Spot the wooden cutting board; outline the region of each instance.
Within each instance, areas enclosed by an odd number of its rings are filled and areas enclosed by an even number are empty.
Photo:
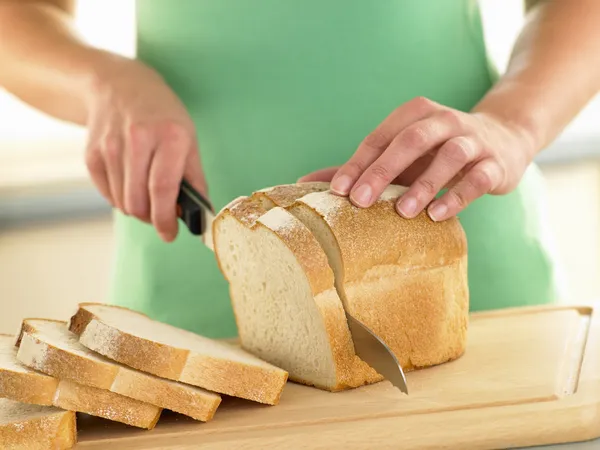
[[[140,430],[93,418],[80,419],[80,442],[76,449],[245,449],[414,449],[494,449],[579,441],[600,436],[600,305],[576,307],[534,307],[473,314],[471,318],[467,351],[461,358],[453,362],[407,374],[410,395],[406,396],[386,382],[339,393],[329,393],[289,382],[278,406],[265,406],[226,397],[211,423],[202,423],[165,411],[159,423],[153,431]]]

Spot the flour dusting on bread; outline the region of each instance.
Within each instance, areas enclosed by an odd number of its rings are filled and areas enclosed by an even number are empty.
[[[290,232],[293,228],[298,226],[298,222],[293,215],[291,215],[287,210],[277,207],[270,210],[264,214],[260,217],[259,222],[265,225],[269,228],[276,231],[283,232]]]

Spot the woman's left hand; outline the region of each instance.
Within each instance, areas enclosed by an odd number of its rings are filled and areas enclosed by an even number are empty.
[[[431,218],[436,221],[444,220],[455,215],[476,199],[485,194],[499,195],[508,193],[516,187],[535,153],[533,139],[523,129],[486,112],[467,113],[446,107],[424,98],[415,98],[396,109],[370,134],[365,138],[349,161],[339,168],[324,169],[305,176],[300,181],[331,181],[331,190],[337,194],[347,196],[358,207],[368,207],[377,200],[387,186],[391,184],[398,184],[410,187],[398,201],[397,210],[403,217],[412,218],[426,208]],[[440,198],[434,199],[443,188],[449,188]]]

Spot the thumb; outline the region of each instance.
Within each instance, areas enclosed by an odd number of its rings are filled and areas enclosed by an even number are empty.
[[[339,165],[338,167],[331,167],[323,169],[318,170],[308,174],[298,179],[298,183],[307,182],[330,182],[339,169]]]

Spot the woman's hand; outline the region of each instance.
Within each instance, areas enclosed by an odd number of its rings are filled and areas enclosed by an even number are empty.
[[[352,202],[358,207],[367,207],[374,203],[389,184],[399,184],[409,186],[408,191],[398,200],[397,211],[405,217],[412,218],[426,208],[432,219],[438,221],[454,216],[477,198],[485,194],[507,194],[517,186],[525,170],[535,154],[533,140],[524,130],[485,113],[465,113],[443,106],[424,98],[417,98],[396,109],[363,141],[348,162],[339,168],[326,169],[303,177],[301,181],[317,180],[324,181],[331,180],[331,190],[340,195],[349,195]],[[449,189],[440,198],[433,200],[444,187]]]
[[[201,166],[194,125],[183,104],[157,73],[140,62],[119,58],[97,78],[88,100],[88,119],[89,139],[86,152],[86,163],[93,181],[103,196],[114,206],[126,214],[152,224],[164,241],[171,241],[176,237],[178,229],[176,210],[176,201],[183,176],[197,189],[206,194],[207,188]]]

